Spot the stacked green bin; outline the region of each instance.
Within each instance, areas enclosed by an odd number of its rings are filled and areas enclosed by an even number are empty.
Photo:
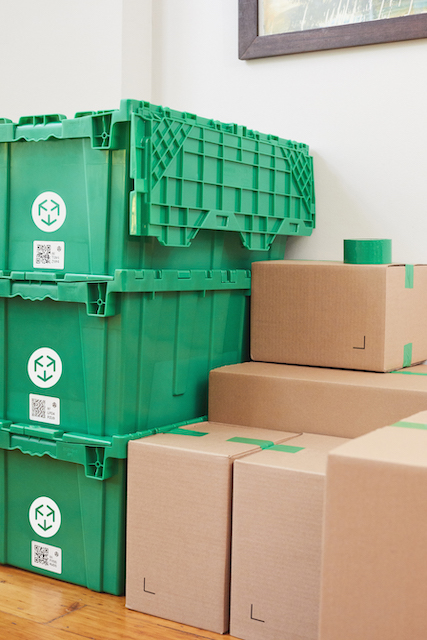
[[[0,562],[88,587],[94,590],[120,595],[124,592],[125,558],[126,473],[127,441],[133,437],[141,437],[162,431],[162,429],[141,432],[128,436],[114,436],[110,438],[84,438],[49,427],[33,427],[4,422],[0,426]]]
[[[283,258],[286,236],[311,234],[315,224],[313,168],[307,145],[252,131],[234,124],[226,124],[142,102],[122,101],[118,110],[95,113],[80,113],[71,119],[56,115],[21,118],[17,124],[0,118],[0,269],[4,271],[33,271],[112,275],[116,269],[167,268],[248,268],[253,260]]]
[[[42,282],[0,278],[0,371],[2,378],[0,389],[0,419],[17,423],[55,425],[64,431],[97,436],[125,435],[204,415],[207,410],[207,384],[209,370],[218,366],[244,361],[248,354],[248,328],[250,271],[120,270],[108,281],[73,281],[72,277],[62,281]]]
[[[119,110],[78,114],[72,119],[54,115],[21,118],[17,124],[0,118],[0,374],[0,491],[3,507],[0,511],[0,561],[115,594],[123,593],[124,521],[126,498],[126,444],[129,438],[141,437],[176,423],[189,422],[206,413],[208,372],[212,368],[248,359],[250,264],[254,260],[283,258],[287,236],[311,234],[315,221],[312,159],[306,145],[138,101],[122,101]]]
[[[0,388],[0,534],[0,562],[118,595],[123,592],[124,572],[126,481],[126,441],[161,430],[171,423],[191,421],[207,412],[207,375],[211,368],[247,359],[250,272],[218,270],[117,270],[113,277],[102,281],[67,275],[63,280],[33,281],[34,273],[0,278],[0,370],[3,378]],[[54,529],[61,514],[60,529]]]

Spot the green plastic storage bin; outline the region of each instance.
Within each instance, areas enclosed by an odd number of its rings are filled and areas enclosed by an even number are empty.
[[[131,435],[108,438],[93,438],[64,433],[59,429],[2,422],[0,428],[0,562],[54,578],[85,586],[93,590],[122,595],[124,591],[125,567],[127,441],[181,426],[178,424]]]
[[[311,234],[315,221],[313,166],[307,145],[256,132],[234,124],[227,124],[137,101],[124,100],[118,110],[77,114],[72,120],[59,115],[22,117],[17,124],[0,118],[0,269],[100,275],[113,275],[116,269],[167,268],[249,268],[251,261],[284,258],[286,236]]]
[[[62,281],[38,282],[31,279],[35,275],[13,273],[14,279],[0,278],[0,371],[2,378],[0,389],[0,419],[15,423],[40,424],[94,436],[125,435],[206,414],[208,375],[211,368],[248,360],[248,327],[250,280],[250,271],[196,270],[122,270],[106,281],[73,281],[71,275]]]

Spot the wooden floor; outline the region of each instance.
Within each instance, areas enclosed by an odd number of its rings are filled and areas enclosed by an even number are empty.
[[[93,592],[88,589],[6,566],[0,566],[0,637],[9,640],[79,640],[83,639],[100,640],[112,640],[123,639],[130,640],[159,639],[174,640],[196,640],[202,638],[217,640],[231,638],[231,636],[218,634],[193,628],[125,609],[125,598]]]

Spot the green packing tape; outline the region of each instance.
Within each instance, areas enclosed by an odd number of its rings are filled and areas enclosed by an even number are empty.
[[[198,432],[193,430],[181,428],[177,428],[169,431],[166,433],[170,433],[180,435],[184,435],[197,437],[201,437],[209,434],[209,432]]]
[[[427,430],[427,424],[410,422],[402,421],[400,421],[390,426],[397,427],[410,428],[414,429]]]
[[[410,264],[406,264],[408,265],[405,265],[405,288],[413,288],[414,286],[414,265]]]
[[[407,367],[411,365],[412,361],[412,343],[409,343],[405,345],[404,346],[403,363],[403,367]]]
[[[304,447],[299,447],[288,445],[278,444],[273,446],[269,449],[276,451],[279,451],[289,453],[296,453],[306,448]]]
[[[397,371],[388,372],[391,373],[396,374],[411,375],[426,376],[427,374],[427,373],[417,372],[409,371],[395,370]]]
[[[232,442],[247,444],[252,444],[258,446],[262,449],[270,448],[274,446],[274,442],[266,440],[256,439],[241,437],[234,437],[227,440],[227,441]]]

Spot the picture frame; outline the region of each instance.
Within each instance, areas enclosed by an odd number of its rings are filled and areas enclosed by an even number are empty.
[[[239,0],[239,59],[243,60],[324,50],[394,42],[407,40],[427,38],[427,13],[347,24],[268,35],[259,35],[259,3],[265,0]]]

